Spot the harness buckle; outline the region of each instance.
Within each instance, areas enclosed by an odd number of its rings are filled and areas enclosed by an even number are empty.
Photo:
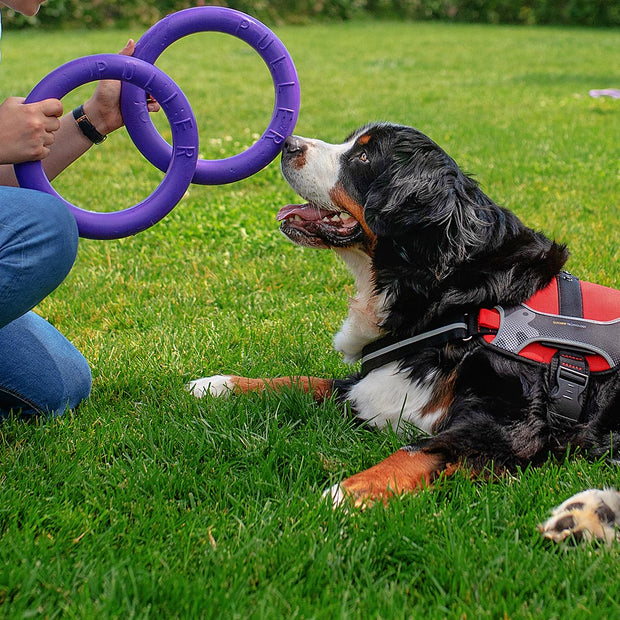
[[[552,388],[550,392],[551,401],[549,409],[549,422],[557,421],[575,423],[579,422],[585,399],[585,393],[588,387],[590,370],[586,358],[578,352],[558,351],[554,357],[551,367]]]

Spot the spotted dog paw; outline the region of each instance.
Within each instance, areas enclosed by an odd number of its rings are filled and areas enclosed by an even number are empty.
[[[207,395],[218,397],[223,396],[227,396],[233,392],[234,384],[230,375],[215,375],[208,377],[202,378],[192,381],[186,385],[186,389],[196,397],[201,398]]]
[[[573,496],[552,511],[552,517],[538,526],[543,536],[556,542],[560,542],[571,537],[577,541],[601,540],[609,544],[620,539],[620,493],[613,489],[590,489]]]

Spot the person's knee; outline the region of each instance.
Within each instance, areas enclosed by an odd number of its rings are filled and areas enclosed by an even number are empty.
[[[29,312],[0,330],[0,349],[4,354],[0,359],[0,411],[7,412],[11,410],[24,416],[41,415],[60,415],[75,408],[89,396],[92,382],[91,371],[88,362],[75,346],[68,341],[60,332],[35,313]]]
[[[42,404],[46,414],[55,416],[62,415],[68,411],[76,409],[90,394],[92,383],[92,376],[90,367],[87,361],[76,348],[71,359],[58,375],[58,380],[54,389],[50,391]]]
[[[39,416],[46,417],[58,417],[76,409],[79,405],[89,397],[92,384],[92,377],[90,368],[86,360],[76,349],[73,361],[53,376],[49,374],[46,378],[45,384],[30,392],[24,391],[25,393],[0,386],[0,419],[5,418],[10,411],[25,419]]]

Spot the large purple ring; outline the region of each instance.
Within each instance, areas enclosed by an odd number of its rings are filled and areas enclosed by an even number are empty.
[[[298,77],[290,55],[282,43],[271,30],[250,16],[232,9],[209,6],[202,6],[182,10],[165,17],[144,33],[136,45],[134,56],[153,64],[170,44],[187,35],[205,31],[214,31],[229,34],[239,38],[254,48],[267,64],[274,83],[275,93],[275,103],[271,121],[259,140],[247,150],[229,158],[218,160],[199,159],[192,182],[209,185],[231,183],[250,176],[265,167],[280,153],[283,141],[292,132],[298,117],[300,102],[300,93]],[[136,146],[151,163],[161,170],[166,170],[171,156],[171,147],[159,134],[149,118],[144,89],[132,84],[125,84],[122,89],[121,108],[126,127]]]
[[[175,82],[159,69],[146,61],[129,56],[110,54],[100,54],[76,59],[61,66],[51,72],[39,82],[27,97],[25,103],[37,102],[47,98],[61,98],[72,90],[85,83],[107,79],[119,80],[153,94],[162,107],[171,125],[173,144],[165,169],[164,178],[151,195],[141,202],[123,210],[107,213],[87,211],[69,203],[56,192],[45,175],[40,161],[28,162],[15,165],[15,170],[20,186],[46,192],[56,196],[66,204],[75,216],[80,236],[95,239],[112,239],[133,235],[154,225],[172,210],[185,193],[194,174],[198,155],[198,134],[196,122],[188,100]],[[139,118],[133,120],[134,128],[147,122]]]

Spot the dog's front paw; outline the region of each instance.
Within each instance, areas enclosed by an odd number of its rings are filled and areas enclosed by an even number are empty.
[[[363,485],[347,485],[348,479],[339,484],[336,484],[325,490],[322,494],[322,499],[328,503],[333,509],[342,509],[345,513],[349,513],[352,509],[358,509],[363,510],[370,507],[378,501],[382,501],[386,504],[387,496],[379,496],[372,487],[368,488]]]
[[[192,381],[186,385],[186,389],[196,397],[201,398],[207,395],[218,397],[227,396],[234,390],[235,386],[232,375],[215,375],[208,377],[202,378]]]
[[[573,496],[552,511],[552,517],[538,526],[543,536],[555,542],[560,542],[571,537],[577,541],[601,540],[609,544],[620,538],[620,493],[612,489],[590,489]]]
[[[346,496],[340,484],[336,484],[331,487],[322,493],[322,499],[328,502],[333,508],[337,508],[341,506],[346,500]]]

